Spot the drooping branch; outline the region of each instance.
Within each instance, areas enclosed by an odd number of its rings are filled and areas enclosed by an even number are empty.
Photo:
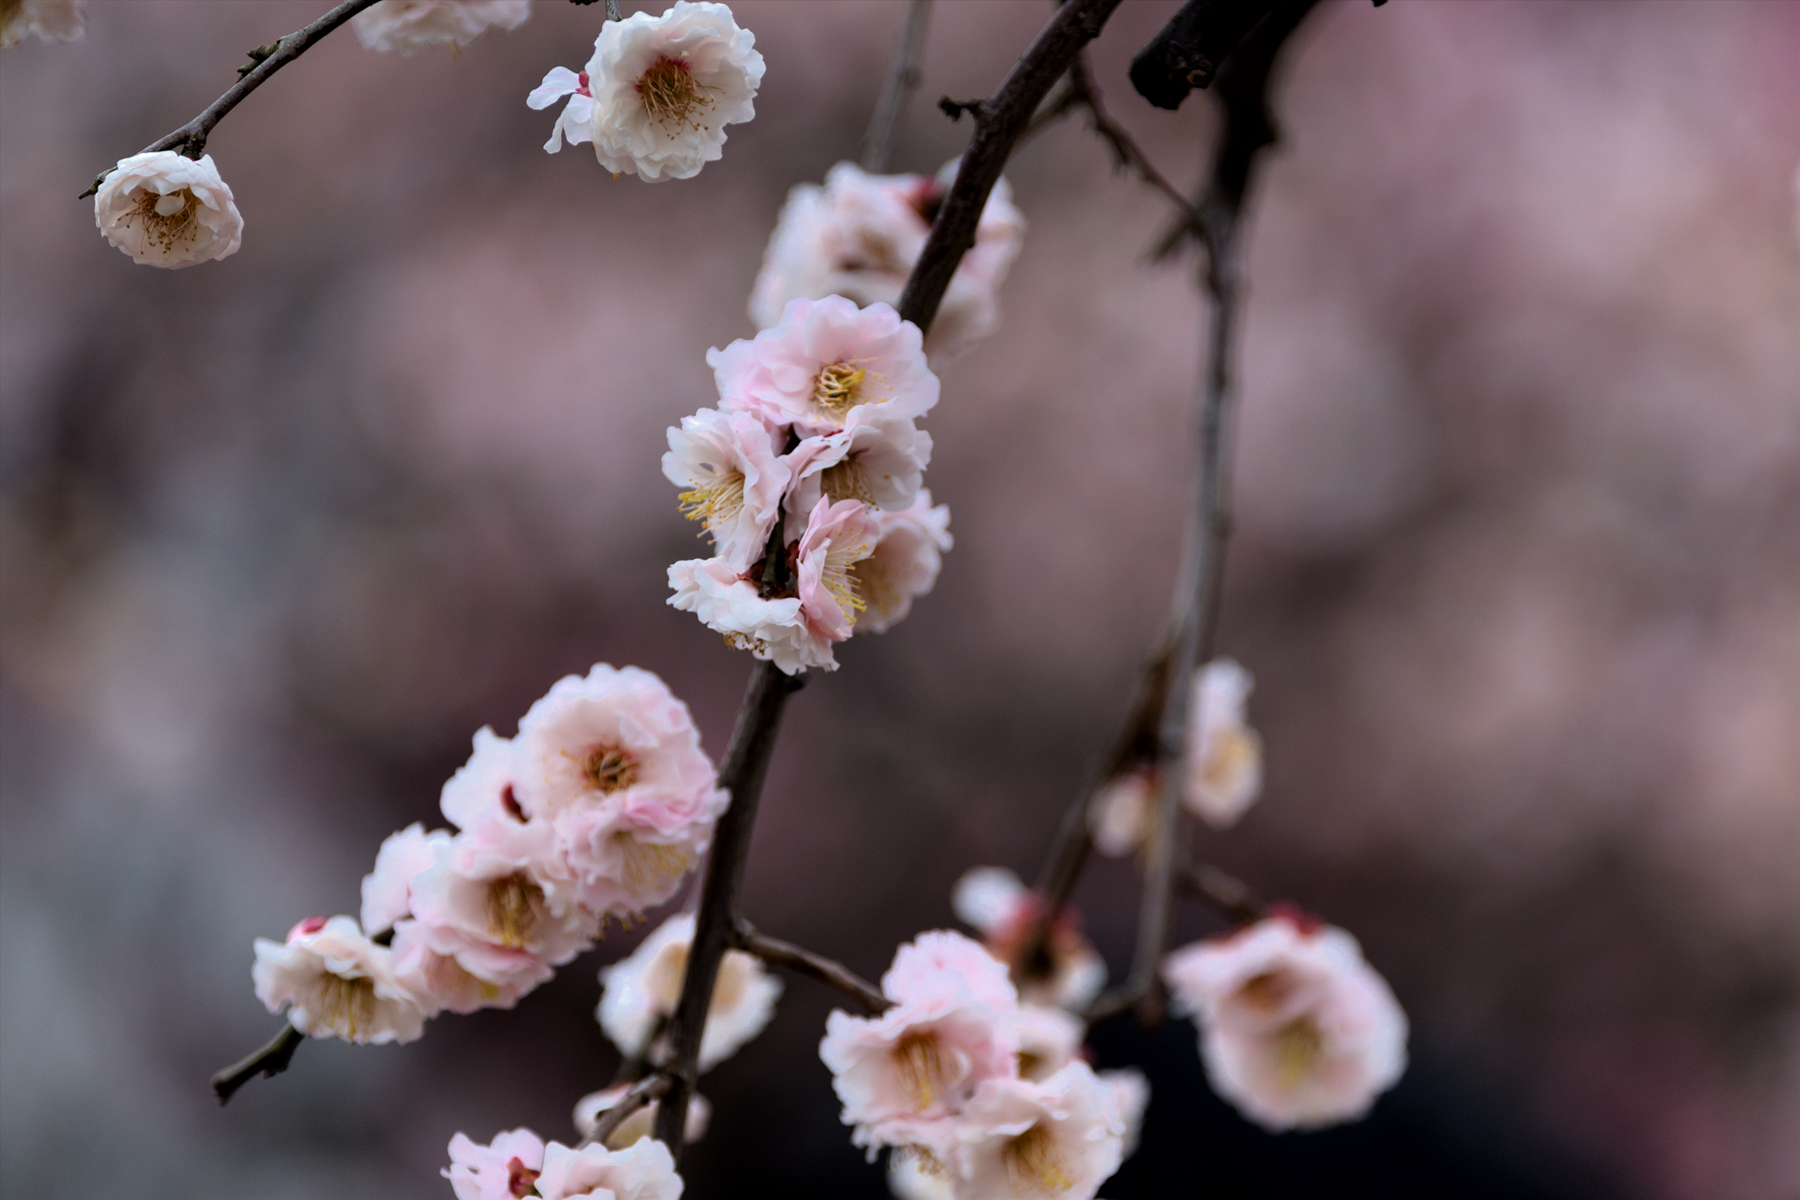
[[[284,66],[298,57],[321,39],[377,0],[344,0],[321,17],[297,31],[249,53],[254,66],[239,69],[243,77],[189,122],[145,147],[140,153],[173,149],[191,159],[199,159],[204,152],[207,139],[215,125],[243,99]],[[93,185],[78,198],[93,196],[105,178],[114,168],[108,168],[97,176]]]
[[[755,668],[719,778],[732,795],[731,805],[719,821],[702,888],[693,941],[670,1034],[673,1051],[666,1071],[673,1083],[657,1112],[655,1135],[681,1161],[687,1107],[697,1079],[699,1050],[719,964],[742,918],[739,905],[744,868],[762,782],[785,700],[798,684],[765,661]],[[1094,37],[1122,0],[1067,0],[979,112],[976,130],[897,306],[901,317],[928,331],[954,270],[973,243],[976,224],[1012,149],[1034,111],[1083,46]]]
[[[885,1011],[891,1003],[879,988],[858,976],[840,963],[788,942],[762,934],[747,922],[739,922],[735,947],[754,955],[768,964],[785,968],[823,983],[856,1002],[871,1016]]]
[[[599,1114],[595,1125],[578,1144],[577,1149],[594,1144],[604,1145],[607,1138],[621,1125],[641,1108],[662,1098],[672,1085],[669,1077],[660,1073],[653,1073],[632,1084],[618,1102]]]
[[[211,1086],[221,1106],[225,1105],[240,1088],[257,1075],[269,1077],[286,1070],[294,1053],[306,1036],[284,1021],[281,1030],[270,1042],[242,1060],[217,1072],[211,1079]]]
[[[921,81],[921,60],[931,0],[909,0],[901,37],[864,141],[861,165],[869,173],[883,173],[889,169],[894,136],[908,100]]]

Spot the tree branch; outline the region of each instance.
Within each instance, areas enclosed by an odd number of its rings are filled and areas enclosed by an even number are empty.
[[[870,1015],[880,1014],[892,1003],[878,988],[835,961],[788,942],[762,934],[746,921],[740,921],[736,933],[735,946],[769,964],[782,967],[826,984],[857,1003]]]
[[[207,139],[215,125],[243,99],[284,66],[298,57],[318,41],[377,0],[345,0],[302,29],[249,53],[255,65],[249,69],[241,68],[242,78],[192,120],[144,148],[139,154],[172,149],[191,159],[199,159],[204,152]],[[78,198],[93,196],[114,167],[100,173],[91,187]]]
[[[576,1149],[595,1144],[604,1145],[606,1138],[642,1107],[658,1100],[667,1093],[671,1085],[670,1077],[660,1073],[654,1073],[639,1080],[630,1087],[615,1105],[601,1112],[593,1128],[577,1144]]]
[[[1147,183],[1165,196],[1175,208],[1191,233],[1204,237],[1205,222],[1201,211],[1155,167],[1146,154],[1125,129],[1114,121],[1104,109],[1100,93],[1093,81],[1085,53],[1076,58],[1069,71],[1065,104],[1069,107],[1079,106],[1087,109],[1093,130],[1109,145],[1117,168],[1131,167]]]
[[[1177,881],[1182,890],[1216,909],[1239,925],[1256,923],[1267,915],[1266,906],[1256,900],[1248,885],[1210,864],[1187,862],[1178,867]]]
[[[890,67],[890,71],[865,136],[861,165],[869,173],[883,173],[889,169],[893,138],[908,99],[921,80],[921,60],[931,0],[910,0],[900,39]]]
[[[211,1084],[221,1106],[227,1104],[234,1094],[251,1079],[258,1075],[269,1077],[287,1070],[294,1052],[306,1037],[290,1024],[284,1021],[281,1031],[266,1045],[240,1061],[212,1075]]]

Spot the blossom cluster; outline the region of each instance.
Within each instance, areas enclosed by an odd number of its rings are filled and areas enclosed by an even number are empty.
[[[450,1166],[441,1173],[449,1180],[458,1200],[523,1200],[527,1197],[556,1200],[678,1200],[684,1187],[669,1150],[662,1142],[643,1136],[615,1145],[586,1144],[573,1148],[554,1141],[546,1143],[527,1128],[497,1134],[488,1145],[480,1145],[459,1132],[449,1143]]]
[[[892,1007],[872,1018],[832,1012],[820,1050],[856,1143],[874,1155],[880,1147],[892,1147],[895,1186],[913,1195],[941,1195],[961,1200],[1037,1197],[1089,1200],[1122,1161],[1148,1098],[1147,1086],[1138,1072],[1096,1073],[1082,1057],[1083,1023],[1063,1010],[1021,1003],[1004,964],[960,933],[934,930],[901,947],[880,984]]]
[[[632,919],[669,898],[709,845],[714,825],[728,804],[685,705],[652,672],[598,664],[585,676],[560,679],[520,720],[517,738],[503,739],[487,727],[476,733],[472,757],[443,787],[440,808],[457,832],[410,826],[386,839],[362,887],[361,924],[347,916],[311,918],[295,926],[283,943],[258,938],[253,976],[258,996],[272,1012],[287,1004],[289,1021],[302,1033],[361,1042],[409,1041],[419,1036],[428,1016],[511,1005],[592,943],[608,918]]]
[[[924,357],[920,330],[882,302],[862,308],[842,296],[790,301],[776,326],[708,354],[720,398],[717,409],[705,408],[669,430],[662,471],[679,488],[681,509],[713,540],[714,556],[676,562],[668,570],[672,604],[791,676],[809,668],[836,669],[834,645],[850,637],[855,626],[881,633],[907,615],[914,598],[931,590],[950,542],[947,507],[933,505],[921,477],[931,455],[931,439],[915,423],[938,402],[939,383]]]
[[[726,4],[678,0],[659,18],[644,12],[604,23],[584,71],[554,67],[526,100],[531,109],[543,109],[566,98],[544,150],[556,154],[563,144],[591,144],[602,167],[616,175],[633,173],[647,182],[689,178],[722,155],[726,125],[747,122],[754,117],[754,98],[766,69],[752,33],[739,27]]]
[[[790,300],[841,295],[863,306],[879,302],[896,305],[922,250],[932,222],[954,180],[958,164],[952,161],[934,177],[923,175],[873,175],[848,162],[840,162],[827,173],[823,185],[801,184],[792,189],[780,213],[752,291],[748,312],[760,329],[776,325]],[[958,265],[924,342],[933,363],[939,365],[998,328],[1000,317],[998,292],[1021,245],[1026,222],[1011,200],[1010,186],[1001,178],[992,190],[980,217],[974,243]]]

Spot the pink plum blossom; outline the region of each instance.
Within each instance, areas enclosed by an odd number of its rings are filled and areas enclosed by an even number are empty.
[[[483,727],[474,734],[472,756],[442,787],[439,808],[447,820],[460,829],[468,829],[489,818],[504,816],[523,821],[526,815],[518,800],[515,787],[516,772],[512,741],[495,735],[491,727]]]
[[[362,882],[362,928],[369,933],[379,933],[393,927],[395,923],[410,914],[410,886],[414,877],[432,865],[441,849],[448,847],[452,836],[443,830],[426,833],[421,823],[416,822],[385,840],[379,850],[374,869]]]
[[[947,505],[932,506],[929,489],[920,489],[909,506],[897,511],[880,511],[870,514],[878,533],[873,553],[854,565],[852,572],[857,593],[865,605],[857,626],[867,632],[882,634],[909,614],[914,599],[931,591],[941,570],[942,554],[952,546]]]
[[[714,541],[716,553],[737,571],[747,571],[763,554],[790,480],[789,463],[778,458],[767,425],[749,414],[702,409],[668,431],[669,452],[662,459],[663,474],[674,484],[687,488],[680,496],[681,509],[687,517],[701,522]]]
[[[575,1150],[553,1141],[545,1149],[543,1170],[535,1182],[542,1200],[573,1200],[578,1197],[591,1197],[595,1200],[678,1200],[684,1183],[676,1172],[672,1155],[662,1142],[645,1137],[619,1150],[592,1144]]]
[[[958,1124],[959,1143],[951,1160],[956,1195],[960,1198],[1092,1200],[1100,1186],[1121,1165],[1126,1128],[1116,1089],[1098,1078],[1087,1064],[1075,1061],[1039,1084],[1010,1077],[987,1080],[979,1087]]]
[[[722,558],[683,560],[668,567],[668,582],[673,593],[666,602],[679,610],[692,612],[708,627],[722,634],[731,647],[750,651],[755,658],[772,662],[790,676],[812,667],[833,670],[837,664],[829,642],[812,634],[803,616],[798,595],[763,597],[757,584],[733,569]]]
[[[334,1037],[357,1043],[410,1042],[422,1035],[425,1013],[394,980],[391,950],[371,942],[348,915],[329,918],[313,917],[294,926],[284,943],[258,938],[254,944],[253,981],[256,995],[272,1013],[287,1005],[289,1023],[301,1033],[316,1037]]]
[[[1357,942],[1348,932],[1284,912],[1224,938],[1196,943],[1169,954],[1162,968],[1178,1010],[1194,1016],[1201,1029],[1201,1051],[1214,1088],[1253,1120],[1272,1130],[1311,1128],[1359,1118],[1405,1070],[1407,1021],[1387,984],[1364,960]]]
[[[534,959],[518,959],[518,970],[502,970],[497,980],[479,977],[467,971],[453,955],[441,953],[431,947],[426,927],[409,918],[395,925],[392,944],[394,979],[429,1017],[444,1011],[466,1014],[485,1008],[511,1009],[524,994],[551,977],[551,967]],[[438,939],[454,947],[457,939]]]
[[[544,1165],[545,1143],[526,1127],[496,1135],[489,1145],[481,1145],[459,1132],[451,1140],[448,1148],[452,1164],[440,1173],[451,1182],[457,1200],[515,1200],[531,1194]]]
[[[1014,1019],[1018,1042],[1017,1070],[1020,1077],[1029,1081],[1040,1081],[1055,1074],[1071,1062],[1080,1060],[1086,1028],[1083,1021],[1064,1009],[1040,1005],[1021,1004]]]
[[[1253,686],[1249,673],[1232,659],[1217,659],[1197,671],[1193,682],[1182,801],[1192,814],[1221,829],[1235,823],[1256,799],[1262,784],[1262,745],[1259,736],[1246,724],[1245,702]]]
[[[873,508],[891,511],[904,510],[913,504],[931,455],[931,436],[917,429],[912,420],[877,413],[846,431],[806,438],[786,457],[793,471],[793,489],[788,498],[787,541],[800,537],[808,515],[822,496],[834,501],[857,500]]]
[[[595,1015],[608,1036],[627,1058],[645,1056],[652,1049],[647,1043],[658,1024],[675,1013],[693,937],[694,916],[683,913],[664,922],[626,958],[600,971],[603,993]],[[710,1070],[760,1033],[772,1017],[783,986],[752,954],[729,949],[722,960],[715,983],[700,1052],[700,1070]]]
[[[853,567],[872,553],[879,531],[862,502],[851,499],[834,503],[822,496],[812,509],[797,549],[797,589],[803,617],[810,632],[827,643],[848,639],[858,613],[866,606],[857,593]]]

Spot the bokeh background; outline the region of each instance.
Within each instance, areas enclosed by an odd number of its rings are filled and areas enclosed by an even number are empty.
[[[249,990],[250,943],[314,912],[351,911],[381,837],[422,818],[483,723],[505,733],[556,677],[608,660],[662,673],[721,751],[749,663],[664,601],[664,566],[698,545],[658,470],[663,428],[712,398],[704,350],[752,332],[743,305],[784,193],[855,153],[903,12],[896,3],[739,3],[769,67],[756,118],[694,182],[613,181],[582,151],[542,154],[551,121],[522,103],[547,68],[584,62],[600,9],[542,1],[527,26],[453,55],[377,56],[336,34],[230,115],[210,146],[248,221],[235,258],[175,273],[139,268],[99,239],[80,191],[99,168],[184,121],[221,90],[245,51],[311,19],[318,3],[99,2],[84,42],[10,49],[0,63],[0,1106],[0,1189],[13,1196],[444,1197],[445,1141],[525,1124],[566,1138],[570,1106],[615,1066],[591,1016],[597,969],[636,941],[615,935],[513,1011],[445,1018],[405,1049],[307,1044],[290,1072],[216,1109],[204,1080],[274,1030]],[[1102,1031],[1101,1063],[1143,1062],[1155,1084],[1145,1148],[1104,1191],[1129,1197],[1452,1196],[1788,1200],[1800,1195],[1800,137],[1800,4],[1406,3],[1325,5],[1290,54],[1280,105],[1288,139],[1267,170],[1251,239],[1238,502],[1221,645],[1253,669],[1269,779],[1261,806],[1204,850],[1228,868],[1353,930],[1412,1015],[1412,1071],[1364,1125],[1313,1135],[1262,1135],[1207,1093],[1188,1024]],[[1074,119],[1026,147],[1008,172],[1031,227],[998,334],[948,371],[928,485],[954,509],[957,542],[936,592],[894,633],[857,640],[793,702],[753,847],[747,908],[761,926],[879,974],[899,940],[950,922],[949,887],[973,863],[1033,871],[1164,616],[1190,471],[1200,306],[1188,269],[1144,262],[1166,212]],[[717,1116],[690,1163],[693,1196],[879,1197],[882,1179],[850,1146],[814,1048],[832,997],[796,979],[770,1032],[703,1082]],[[929,101],[987,93],[1047,15],[1043,2],[939,3],[895,165],[934,171],[966,138]],[[1196,180],[1215,126],[1208,96],[1163,114],[1130,93],[1124,65],[1176,5],[1127,3],[1093,52],[1110,105],[1175,180]],[[1090,932],[1122,970],[1135,906],[1129,869],[1103,863],[1079,893]],[[1199,910],[1181,914],[1183,939],[1218,928]]]

